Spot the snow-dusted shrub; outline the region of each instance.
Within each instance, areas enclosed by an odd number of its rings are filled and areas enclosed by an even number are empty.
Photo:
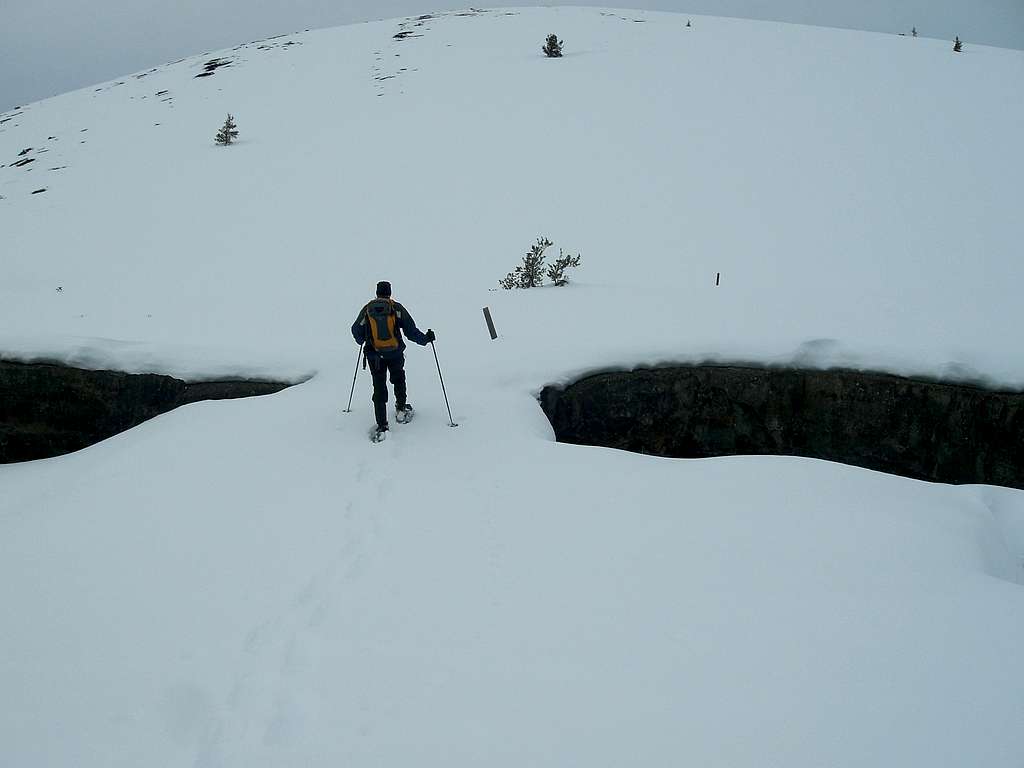
[[[550,265],[546,264],[545,250],[553,244],[548,238],[539,238],[524,256],[521,263],[503,279],[498,281],[501,288],[507,289],[540,287],[543,283],[545,275],[557,286],[564,286],[570,281],[565,273],[568,268],[580,267],[581,255],[566,254],[560,249],[558,258]]]
[[[544,54],[549,57],[561,57],[563,41],[560,41],[555,33],[547,36],[545,44],[542,48]]]
[[[565,273],[566,269],[579,267],[581,262],[581,253],[573,256],[571,254],[565,255],[560,248],[560,254],[558,259],[547,268],[547,275],[554,285],[559,286],[564,286],[569,282],[569,278]]]
[[[224,124],[216,135],[215,140],[217,144],[224,146],[228,146],[238,135],[237,127],[232,117],[229,113]]]
[[[545,273],[545,259],[544,250],[553,244],[548,238],[538,238],[537,243],[533,245],[523,258],[521,263],[503,279],[499,281],[499,285],[505,289],[538,287],[542,285]]]
[[[956,36],[953,48],[954,52],[962,52],[962,42],[960,41],[958,36]]]

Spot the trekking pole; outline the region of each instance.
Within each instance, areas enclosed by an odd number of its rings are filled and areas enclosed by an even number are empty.
[[[348,407],[342,412],[347,413],[351,413],[351,405],[354,393],[354,388],[358,374],[360,357],[361,357],[363,349],[362,345],[360,345],[357,355],[355,370],[352,383],[352,387],[350,393],[350,397],[348,403]]]
[[[457,427],[458,425],[453,419],[445,388],[437,355],[436,348],[433,341],[431,341],[431,346],[433,350],[441,384],[444,397],[448,411],[450,420],[450,427]]]

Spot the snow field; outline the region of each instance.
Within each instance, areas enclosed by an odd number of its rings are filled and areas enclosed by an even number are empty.
[[[5,763],[36,766],[525,765],[684,763],[709,766],[1016,766],[1021,755],[1024,508],[1020,491],[926,484],[823,462],[781,457],[673,461],[557,444],[532,394],[591,370],[673,361],[731,361],[870,368],[1020,388],[1019,199],[1022,53],[975,47],[957,57],[940,41],[701,17],[596,9],[550,8],[366,24],[287,37],[297,45],[206,54],[137,78],[40,102],[0,129],[0,160],[41,143],[62,172],[0,168],[0,354],[191,376],[276,375],[307,383],[270,397],[186,406],[74,455],[0,470],[0,741]],[[407,368],[417,418],[379,446],[368,445],[369,377],[361,372],[351,415],[344,415],[355,354],[347,329],[377,280],[389,278],[421,328],[432,327],[458,429],[449,428],[431,351],[410,345]],[[490,291],[540,234],[584,258],[570,288],[508,293]],[[213,135],[229,110],[242,131],[237,147],[213,147]],[[550,31],[565,39],[566,58],[548,62],[538,48]],[[204,61],[224,55],[237,61],[198,81]],[[490,305],[501,337],[489,342],[479,308]]]

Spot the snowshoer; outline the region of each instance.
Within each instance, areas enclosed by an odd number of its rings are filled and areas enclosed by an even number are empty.
[[[376,285],[376,297],[361,309],[351,329],[353,337],[357,343],[363,346],[364,364],[370,367],[373,383],[373,400],[376,422],[376,429],[372,439],[380,441],[388,430],[387,407],[388,396],[387,381],[389,375],[394,391],[396,407],[396,421],[403,424],[412,417],[412,406],[407,402],[406,375],[404,369],[404,351],[406,347],[402,334],[421,346],[425,346],[435,340],[436,336],[432,330],[423,333],[416,326],[412,317],[405,308],[391,297],[392,291],[390,282],[382,281]]]

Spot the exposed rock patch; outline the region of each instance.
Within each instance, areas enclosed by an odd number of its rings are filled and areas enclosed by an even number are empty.
[[[219,68],[231,66],[234,62],[230,59],[224,58],[215,58],[206,62],[204,66],[204,72],[200,73],[195,76],[197,78],[202,78],[212,76]]]
[[[57,456],[84,448],[179,406],[203,400],[229,399],[275,393],[290,385],[285,382],[240,380],[190,383],[168,376],[149,374],[130,374],[108,371],[91,371],[51,364],[29,364],[0,361],[0,464]]]
[[[546,387],[541,394],[541,404],[561,442],[604,446],[668,457],[691,458],[731,455],[790,455],[830,460],[913,478],[954,484],[983,483],[1024,489],[1024,393],[994,391],[976,387],[848,370],[771,369],[735,366],[686,366],[600,374],[587,377],[565,388]]]

